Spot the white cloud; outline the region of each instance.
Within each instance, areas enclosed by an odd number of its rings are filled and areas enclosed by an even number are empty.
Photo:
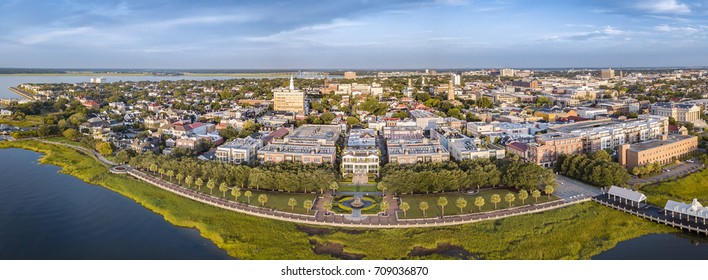
[[[322,34],[324,32],[332,32],[353,27],[364,25],[364,23],[355,21],[336,19],[330,23],[322,24],[317,24],[279,32],[265,36],[251,37],[245,37],[245,41],[258,42],[282,42],[302,40],[307,36]]]
[[[29,45],[36,44],[48,41],[54,39],[74,35],[86,34],[94,30],[93,28],[89,27],[78,27],[76,28],[60,29],[48,31],[43,33],[36,34],[24,37],[19,40],[20,43]]]
[[[198,16],[177,18],[160,21],[153,22],[144,24],[150,27],[155,28],[170,28],[187,25],[198,24],[217,24],[230,22],[241,23],[246,22],[253,21],[258,18],[254,16],[244,15],[214,15],[212,16]]]
[[[547,37],[546,40],[556,41],[560,40],[577,41],[587,41],[599,39],[608,39],[618,37],[622,35],[627,35],[628,32],[621,30],[615,28],[611,26],[607,26],[602,29],[589,32],[582,32],[560,35],[555,35]]]
[[[647,0],[636,4],[635,7],[641,10],[646,11],[651,13],[668,14],[688,14],[692,12],[688,5],[680,3],[676,0]]]
[[[698,28],[691,27],[689,26],[685,26],[675,27],[664,24],[653,27],[655,28],[654,29],[654,30],[662,32],[683,33],[687,33],[689,34],[694,33],[700,31]]]

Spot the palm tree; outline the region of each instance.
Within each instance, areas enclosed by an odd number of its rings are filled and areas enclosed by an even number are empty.
[[[523,189],[519,191],[518,197],[521,201],[522,199],[522,204],[525,205],[525,199],[527,199],[529,195],[529,193],[524,189]]]
[[[291,197],[291,199],[290,197],[287,203],[287,205],[291,207],[291,211],[294,211],[294,208],[297,204],[297,200],[295,198]]]
[[[547,194],[548,198],[549,199],[550,199],[550,195],[555,191],[555,188],[551,185],[547,185],[544,189],[545,194]]]
[[[237,201],[238,201],[238,199],[241,195],[240,189],[235,187],[233,189],[232,187],[231,193],[233,197],[234,195],[234,200]]]
[[[490,201],[495,204],[495,209],[497,209],[497,202],[498,204],[501,200],[501,198],[499,194],[493,194],[491,197]]]
[[[244,194],[244,196],[248,197],[247,198],[248,204],[250,204],[250,199],[253,194],[252,193],[250,190],[247,190]]]
[[[329,187],[333,192],[333,196],[334,195],[336,191],[339,187],[339,184],[336,182],[332,182]]]
[[[224,182],[222,182],[219,186],[219,190],[222,191],[222,197],[225,198],[225,194],[228,189],[229,189],[227,184]]]
[[[389,209],[389,205],[388,201],[384,200],[380,203],[380,208],[381,212],[385,212],[384,213]]]
[[[312,208],[313,204],[312,200],[305,200],[303,203],[303,207],[306,209],[307,213],[308,215],[311,208]]]
[[[195,184],[197,186],[199,191],[201,191],[201,187],[202,187],[204,183],[202,179],[201,178],[197,178]]]
[[[514,194],[510,192],[510,193],[507,194],[504,199],[505,199],[506,202],[509,203],[509,207],[512,207],[512,203],[514,202],[516,198]]]
[[[158,171],[159,176],[160,174],[160,179],[163,179],[163,175],[165,174],[165,170],[163,168],[159,168]]]
[[[535,203],[538,203],[538,199],[541,195],[541,193],[538,189],[534,189],[531,194],[535,199]]]
[[[185,183],[190,189],[193,182],[194,182],[194,178],[190,175],[187,175],[185,179]]]
[[[428,203],[424,201],[423,201],[419,203],[419,208],[422,212],[423,210],[424,217],[427,217],[426,211],[429,207]]]
[[[444,216],[444,207],[448,204],[448,200],[444,197],[439,197],[437,201],[437,205],[441,207],[442,216]]]
[[[264,207],[264,205],[268,200],[268,198],[266,194],[260,194],[258,197],[258,201],[260,202],[262,207]]]
[[[474,202],[475,206],[477,206],[478,207],[480,212],[481,212],[481,206],[482,208],[485,204],[485,199],[482,197],[480,196],[476,198]]]
[[[410,205],[406,202],[402,202],[399,207],[399,209],[400,209],[404,212],[404,216],[407,217],[407,212],[410,208]]]
[[[322,206],[325,211],[326,211],[325,214],[329,213],[333,207],[331,200],[327,200],[329,201],[325,201]]]
[[[212,179],[208,181],[206,187],[210,190],[210,194],[213,194],[213,190],[216,186],[216,181],[213,179]]]
[[[455,203],[458,208],[460,208],[460,214],[462,214],[464,213],[463,210],[467,205],[467,199],[466,201],[463,197],[459,197],[456,201],[456,203]]]
[[[176,178],[178,182],[178,184],[181,184],[181,182],[184,178],[184,175],[181,173],[177,173],[176,176]]]
[[[166,174],[170,180],[170,182],[175,175],[174,171],[172,170],[168,170],[167,169]]]
[[[157,171],[158,170],[158,166],[157,165],[153,163],[153,165],[152,163],[149,167],[149,171],[153,172],[153,173]]]
[[[385,192],[387,189],[387,187],[385,183],[381,182],[379,184],[378,182],[377,189],[381,191],[382,191],[382,194],[385,198]]]

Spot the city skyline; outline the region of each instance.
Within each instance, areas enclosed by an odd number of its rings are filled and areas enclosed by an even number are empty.
[[[705,50],[708,45],[708,1],[649,0],[645,1],[545,1],[531,5],[522,1],[448,1],[328,2],[324,3],[277,1],[266,4],[248,1],[236,4],[173,2],[104,1],[99,3],[78,1],[53,2],[9,1],[0,4],[3,10],[13,10],[0,20],[0,54],[5,59],[0,67],[70,68],[307,69],[482,68],[605,67],[609,66],[640,67],[705,66],[708,62]]]

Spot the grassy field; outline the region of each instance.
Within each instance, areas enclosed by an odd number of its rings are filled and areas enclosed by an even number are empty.
[[[251,190],[252,196],[250,199],[250,205],[262,206],[257,200],[260,194],[267,194],[268,200],[264,205],[264,207],[278,210],[279,211],[303,214],[308,214],[307,210],[303,207],[303,202],[306,200],[314,201],[316,194],[311,194],[278,192]],[[241,195],[238,199],[238,201],[245,204],[249,204],[248,199],[244,194],[247,189],[241,189]],[[287,204],[290,198],[296,198],[297,204],[291,211],[291,207]],[[222,197],[221,191],[220,193],[217,186],[214,190],[213,196]],[[235,199],[228,190],[225,197],[230,200]],[[207,188],[202,187],[202,192],[209,193]],[[309,211],[310,216],[314,214],[314,211]]]
[[[27,117],[23,120],[13,120],[8,117],[0,117],[0,124],[7,124],[7,125],[19,127],[23,128],[27,127],[38,126],[42,124],[44,122],[40,119],[28,117]]]
[[[704,169],[703,171],[692,174],[684,178],[675,181],[663,182],[657,185],[644,186],[641,191],[646,194],[649,203],[662,207],[666,204],[666,201],[670,199],[676,201],[690,202],[693,198],[696,198],[703,203],[708,202],[708,169]]]
[[[400,213],[398,218],[421,218],[425,217],[419,207],[420,202],[426,201],[430,207],[426,211],[427,217],[436,217],[442,214],[441,207],[437,206],[438,197],[446,197],[448,201],[445,211],[445,215],[454,215],[461,214],[460,209],[456,207],[455,202],[458,198],[462,197],[467,200],[467,207],[463,209],[464,213],[473,213],[484,212],[509,208],[509,204],[504,200],[504,196],[512,191],[518,197],[518,193],[516,190],[498,189],[491,189],[487,190],[481,190],[479,193],[472,195],[460,193],[435,194],[417,195],[400,195],[402,202],[407,202],[410,206],[410,210],[408,210],[406,215]],[[480,196],[485,199],[485,205],[480,209],[474,205],[474,200]],[[501,202],[497,203],[496,209],[490,198],[494,194],[498,194],[501,198]],[[538,199],[538,203],[542,203],[558,199],[552,196],[549,200],[545,194]],[[514,207],[522,205],[522,201],[517,197],[513,203]],[[526,204],[534,203],[535,199],[529,196],[525,201]]]
[[[401,259],[416,258],[443,259],[451,257],[436,254],[420,257],[413,257],[409,255],[415,247],[434,248],[442,243],[458,246],[478,258],[491,259],[586,259],[613,247],[619,242],[651,233],[662,233],[677,232],[672,228],[660,225],[589,202],[551,211],[465,225],[431,228],[367,230],[357,230],[327,227],[309,227],[236,213],[196,202],[159,189],[126,176],[110,174],[104,166],[99,164],[92,158],[65,147],[29,141],[0,142],[0,148],[22,148],[46,154],[41,163],[60,165],[63,173],[75,176],[87,182],[105,187],[132,199],[148,209],[164,216],[166,220],[178,226],[194,228],[232,256],[243,259],[333,259],[332,255],[319,255],[314,252],[314,243],[342,244],[344,253],[362,254],[364,259]]]

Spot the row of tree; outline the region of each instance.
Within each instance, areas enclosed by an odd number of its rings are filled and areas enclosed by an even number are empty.
[[[424,163],[412,165],[401,165],[394,163],[387,164],[382,170],[381,188],[396,193],[422,193],[452,191],[461,191],[472,188],[493,187],[500,185],[521,189],[531,190],[546,185],[554,185],[555,175],[552,170],[545,169],[535,164],[516,160],[507,159],[491,161],[487,159],[476,159],[459,162],[431,163]]]
[[[612,161],[610,156],[606,151],[603,150],[590,154],[590,156],[584,154],[576,155],[562,155],[558,157],[555,168],[557,172],[593,185],[598,186],[625,185],[630,178],[630,176],[626,169],[617,163]]]
[[[211,161],[200,161],[191,157],[179,157],[159,156],[148,153],[133,157],[129,160],[130,165],[141,169],[155,171],[150,169],[162,170],[165,174],[171,171],[173,175],[185,178],[190,175],[195,180],[223,182],[230,187],[249,188],[291,192],[311,192],[316,191],[323,192],[337,183],[334,170],[330,167],[292,163],[268,164],[252,167],[241,165],[228,164]]]

